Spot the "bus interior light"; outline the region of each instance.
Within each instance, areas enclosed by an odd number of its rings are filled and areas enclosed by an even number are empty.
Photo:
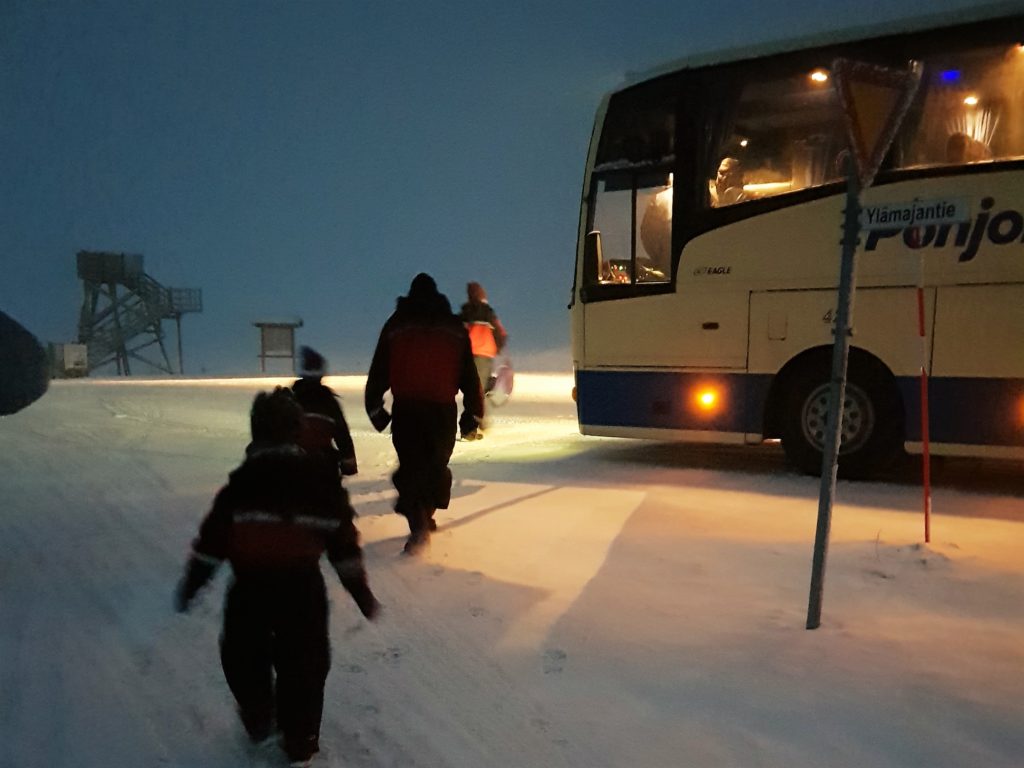
[[[972,94],[964,98],[963,103],[968,106],[975,106],[980,102],[977,96]]]

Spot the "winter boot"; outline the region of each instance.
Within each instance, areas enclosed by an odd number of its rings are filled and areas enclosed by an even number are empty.
[[[266,741],[272,735],[273,727],[273,719],[271,714],[265,711],[259,712],[244,711],[239,708],[239,715],[250,741],[254,744],[259,744]]]
[[[410,534],[403,548],[403,553],[407,555],[414,556],[421,554],[428,546],[430,541],[430,534],[428,529],[414,531]]]
[[[283,747],[292,767],[297,768],[308,766],[312,762],[313,758],[319,751],[319,740],[317,736],[311,736],[295,738],[284,737]]]

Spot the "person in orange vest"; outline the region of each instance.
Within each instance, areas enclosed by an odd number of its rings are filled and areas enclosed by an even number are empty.
[[[493,307],[489,304],[486,292],[482,285],[477,282],[468,282],[467,287],[467,302],[462,305],[459,317],[465,325],[469,334],[474,360],[485,395],[494,388],[494,359],[505,347],[508,336]],[[478,439],[482,437],[482,430],[477,430],[473,435]]]

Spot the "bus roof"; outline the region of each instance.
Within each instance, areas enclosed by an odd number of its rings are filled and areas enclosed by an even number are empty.
[[[982,3],[972,7],[904,17],[888,21],[824,31],[799,37],[771,40],[741,47],[735,47],[700,53],[671,61],[644,72],[627,74],[625,81],[613,91],[620,91],[663,75],[678,71],[759,58],[784,53],[877,38],[1019,15],[1024,19],[1024,3],[1020,0],[1001,0],[997,2]]]

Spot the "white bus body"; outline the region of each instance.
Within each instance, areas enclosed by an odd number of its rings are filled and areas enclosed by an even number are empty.
[[[966,23],[926,21],[887,35],[861,35],[821,45],[778,46],[755,59],[707,58],[613,93],[597,114],[585,177],[571,314],[578,419],[583,434],[748,444],[779,437],[791,462],[808,472],[819,471],[832,346],[845,185],[842,172],[846,143],[842,114],[827,68],[841,56],[895,67],[914,58],[924,64],[923,83],[881,171],[863,197],[864,207],[943,199],[956,201],[970,216],[962,223],[915,228],[894,227],[861,232],[840,469],[845,475],[865,475],[888,461],[901,448],[921,450],[919,374],[923,363],[928,371],[932,453],[1024,458],[1024,8],[1002,3]],[[925,342],[919,336],[917,285],[924,285]]]

